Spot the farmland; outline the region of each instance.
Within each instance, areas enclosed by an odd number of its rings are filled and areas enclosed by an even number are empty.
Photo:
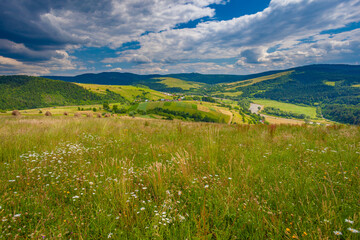
[[[261,77],[247,80],[243,81],[228,83],[227,86],[228,86],[227,90],[232,90],[237,88],[238,87],[244,87],[248,86],[265,81],[271,80],[284,76],[290,75],[292,72],[293,71],[289,71],[287,72],[283,72],[266,76]]]
[[[151,89],[138,87],[134,86],[120,85],[110,85],[88,84],[80,84],[80,83],[76,85],[79,85],[95,93],[106,94],[107,90],[109,90],[120,95],[129,101],[133,101],[136,99],[142,98],[142,97],[146,98],[150,100],[169,99],[171,98],[169,96],[157,91]]]
[[[157,108],[164,109],[176,112],[179,112],[191,114],[198,114],[209,117],[217,122],[225,123],[229,123],[229,122],[233,114],[229,111],[218,107],[213,104],[200,103],[195,101],[188,101],[186,102],[145,102],[141,103],[137,106],[136,110],[142,110],[140,111],[148,112]]]
[[[71,239],[226,239],[336,239],[335,231],[342,232],[342,239],[355,239],[359,235],[353,231],[360,228],[359,188],[360,128],[352,126],[313,127],[309,126],[233,125],[122,118],[95,118],[39,117],[24,116],[20,117],[0,116],[0,238],[5,239]]]
[[[254,103],[262,105],[265,107],[270,107],[277,108],[283,111],[296,113],[300,114],[304,114],[311,117],[312,118],[316,118],[316,109],[315,107],[305,106],[301,106],[293,104],[280,102],[279,101],[269,100],[256,99],[251,101],[255,102]]]
[[[160,78],[155,78],[162,81],[159,82],[165,85],[169,88],[179,88],[183,90],[189,90],[192,88],[199,88],[204,84],[192,82],[186,81],[180,79],[169,77],[164,77]]]

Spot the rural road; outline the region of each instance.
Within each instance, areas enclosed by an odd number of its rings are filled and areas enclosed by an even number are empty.
[[[253,113],[258,114],[259,110],[259,106],[261,110],[262,106],[262,105],[251,103],[250,104],[250,108],[249,109],[251,113]]]

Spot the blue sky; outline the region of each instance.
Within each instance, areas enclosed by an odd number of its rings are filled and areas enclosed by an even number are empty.
[[[107,71],[130,72],[142,74],[161,73],[159,74],[190,72],[213,73],[246,74],[310,64],[331,63],[359,64],[360,48],[360,0],[191,0],[56,0],[35,0],[29,1],[14,0],[0,2],[0,74],[59,75],[75,75],[90,72],[103,72]]]

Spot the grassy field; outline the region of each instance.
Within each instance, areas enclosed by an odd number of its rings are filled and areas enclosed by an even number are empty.
[[[330,86],[335,86],[335,83],[337,82],[333,81],[325,81],[324,84]]]
[[[359,171],[360,147],[360,127],[267,126],[263,125],[245,126],[151,120],[105,118],[99,119],[54,117],[50,118],[12,117],[0,117],[0,239],[236,239],[355,239],[360,236],[353,229],[360,230],[359,207],[360,175]],[[341,232],[343,236],[337,237],[335,231]]]
[[[184,90],[189,90],[192,88],[199,88],[204,84],[187,81],[185,81],[180,79],[168,77],[164,77],[160,78],[155,78],[161,80],[160,83],[164,84],[169,88],[180,88]]]
[[[284,76],[289,75],[294,71],[287,71],[289,72],[284,72],[270,75],[252,79],[229,83],[224,86],[228,86],[227,90],[232,90],[237,88],[238,87],[243,87],[253,85],[253,84],[265,81],[270,80]]]
[[[90,113],[94,114],[98,113],[102,113],[106,112],[102,109],[104,105],[97,104],[93,104],[95,105],[91,105],[69,106],[63,106],[51,107],[35,109],[30,109],[22,110],[18,111],[23,115],[28,116],[34,116],[34,115],[38,116],[43,115],[48,111],[53,115],[64,115],[65,112],[72,115],[76,113],[84,114]],[[111,103],[113,104],[109,104],[111,109],[113,105],[117,105],[120,108],[129,108],[129,105],[125,105],[120,103]],[[7,111],[6,113],[0,113],[0,117],[1,116],[11,115],[11,111]],[[93,112],[93,108],[95,108],[97,112]]]
[[[157,108],[167,109],[169,110],[181,112],[186,112],[192,114],[199,112],[204,115],[204,114],[215,118],[220,122],[229,123],[231,119],[232,113],[226,109],[218,107],[211,103],[202,102],[204,103],[200,104],[200,102],[194,101],[182,101],[180,102],[146,102],[140,103],[137,108],[138,110],[147,111]]]
[[[133,101],[138,98],[142,96],[144,96],[150,100],[168,99],[172,99],[172,98],[160,92],[150,89],[132,86],[114,85],[109,85],[87,84],[82,84],[76,83],[79,85],[91,91],[96,93],[105,94],[107,89],[116,93],[122,96],[129,101]]]
[[[314,107],[308,107],[300,106],[293,104],[285,103],[272,100],[265,100],[256,99],[252,100],[254,103],[262,105],[265,107],[271,107],[278,108],[283,111],[291,112],[300,114],[304,114],[311,117],[312,118],[316,118],[316,108]]]

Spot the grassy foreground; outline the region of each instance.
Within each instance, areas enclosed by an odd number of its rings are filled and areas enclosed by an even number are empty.
[[[243,125],[233,126],[214,124],[153,120],[104,118],[100,119],[62,117],[44,118],[25,117],[19,118],[1,117],[0,125],[0,239],[103,239],[107,238],[120,239],[339,239],[357,239],[360,234],[355,232],[360,229],[360,175],[359,171],[360,149],[360,127],[332,127]]]

